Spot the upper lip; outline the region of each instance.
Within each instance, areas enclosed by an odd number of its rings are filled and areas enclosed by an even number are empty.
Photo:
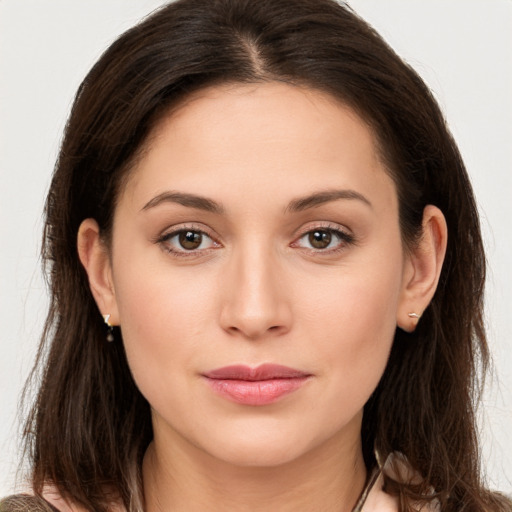
[[[254,368],[243,365],[233,365],[215,369],[204,374],[204,376],[211,379],[226,380],[234,380],[257,381],[276,379],[295,378],[303,378],[311,375],[300,370],[276,364],[263,364]]]

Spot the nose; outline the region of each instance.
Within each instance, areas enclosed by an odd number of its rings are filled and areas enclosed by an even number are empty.
[[[253,340],[271,335],[276,336],[290,331],[292,319],[290,304],[287,298],[289,291],[284,282],[276,257],[265,250],[254,250],[254,246],[230,258],[228,269],[223,273],[221,285],[223,298],[221,307],[220,318],[221,327],[227,332]]]

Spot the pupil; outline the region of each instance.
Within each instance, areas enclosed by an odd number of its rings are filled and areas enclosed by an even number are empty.
[[[201,245],[202,239],[202,235],[199,233],[191,231],[184,231],[179,234],[179,242],[182,247],[189,250],[196,249]]]
[[[309,234],[309,240],[311,244],[314,248],[321,249],[328,247],[332,239],[332,234],[327,231],[315,231]]]

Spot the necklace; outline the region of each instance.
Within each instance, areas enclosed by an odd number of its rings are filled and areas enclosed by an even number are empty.
[[[378,479],[381,473],[381,468],[377,467],[373,471],[358,500],[355,506],[351,512],[362,512],[363,508],[368,496],[374,485]]]

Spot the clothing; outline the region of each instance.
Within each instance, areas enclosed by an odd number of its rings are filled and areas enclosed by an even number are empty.
[[[387,493],[384,490],[385,477],[387,476],[399,481],[404,478],[410,481],[421,481],[421,477],[417,472],[412,469],[404,455],[400,453],[391,453],[381,467],[377,468],[370,477],[366,486],[362,493],[360,498],[352,512],[398,512],[399,508],[398,498]],[[435,499],[416,504],[419,511],[423,512],[440,512],[440,503]]]
[[[387,494],[382,490],[384,481],[382,470],[378,467],[370,477],[356,505],[353,510],[353,512],[369,512],[373,511],[386,512],[396,512],[398,509],[397,499]]]

